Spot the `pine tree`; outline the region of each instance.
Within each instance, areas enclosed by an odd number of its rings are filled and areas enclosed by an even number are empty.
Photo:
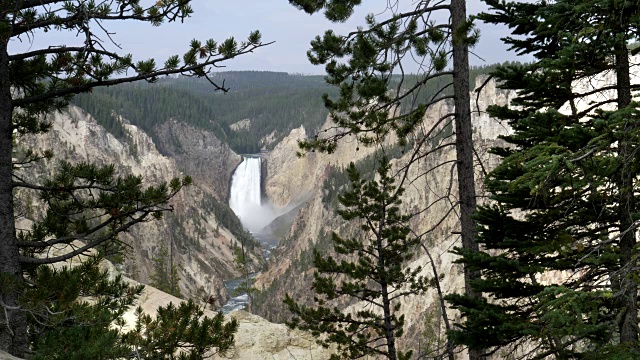
[[[41,265],[30,278],[35,284],[22,295],[22,305],[29,310],[34,320],[29,332],[35,360],[63,359],[67,360],[143,358],[166,359],[202,359],[214,352],[223,354],[231,348],[238,323],[234,320],[225,322],[223,316],[219,313],[213,317],[204,316],[202,308],[191,301],[159,308],[154,317],[143,313],[139,307],[136,313],[136,323],[131,331],[124,332],[120,330],[125,324],[123,316],[136,301],[144,289],[142,285],[133,286],[120,275],[113,276],[109,271],[100,269],[100,256],[86,258],[82,263],[71,267],[65,266],[58,269]]]
[[[192,13],[188,0],[164,0],[142,5],[139,0],[22,0],[0,2],[0,43],[0,301],[0,349],[17,356],[24,356],[30,352],[30,321],[34,320],[22,299],[33,287],[32,277],[39,267],[63,261],[109,242],[117,243],[117,234],[142,221],[150,220],[171,209],[165,204],[180,188],[191,183],[189,178],[175,179],[168,184],[144,187],[139,176],[115,176],[112,166],[100,167],[90,164],[71,165],[61,161],[54,177],[36,185],[27,181],[28,164],[52,156],[50,152],[39,154],[29,151],[17,153],[14,145],[22,135],[47,132],[51,125],[46,115],[50,112],[63,109],[74,94],[90,91],[94,88],[144,80],[153,82],[160,76],[179,73],[209,79],[214,89],[228,90],[208,77],[209,67],[264,46],[258,32],[252,32],[246,41],[239,43],[232,38],[220,42],[192,40],[183,57],[175,55],[159,66],[152,60],[134,62],[131,55],[110,51],[108,23],[114,21],[142,21],[158,27],[165,21],[182,21]],[[32,190],[48,209],[45,218],[27,231],[16,234],[13,193],[15,189]],[[11,51],[12,43],[25,38],[46,38],[48,33],[62,30],[79,34],[80,45],[56,44],[23,52]],[[51,247],[69,244],[76,240],[84,242],[79,247],[69,246],[69,251],[54,257],[47,256]]]
[[[397,348],[397,340],[403,335],[404,315],[399,315],[403,296],[422,293],[426,288],[424,278],[418,275],[422,268],[407,268],[406,264],[411,259],[420,240],[410,236],[410,230],[407,226],[409,216],[400,213],[399,207],[403,188],[394,186],[395,180],[390,174],[390,163],[383,157],[378,168],[379,180],[364,181],[352,162],[348,170],[351,188],[339,197],[340,203],[345,207],[338,212],[347,221],[359,222],[362,232],[352,238],[343,238],[334,232],[332,236],[336,257],[325,255],[314,249],[313,264],[317,269],[312,287],[317,295],[313,298],[317,306],[310,307],[299,304],[287,294],[285,301],[294,316],[289,326],[311,331],[324,345],[337,344],[339,355],[332,355],[331,359],[347,358],[353,359],[371,355],[385,357],[389,359],[410,359],[413,351],[403,351]],[[337,300],[346,301],[358,301],[365,305],[362,310],[342,311],[330,303]]]
[[[182,296],[179,287],[179,277],[176,265],[170,259],[170,254],[168,248],[165,246],[160,246],[157,255],[152,258],[152,260],[154,267],[154,271],[150,278],[151,282],[151,285],[162,291],[179,298]]]
[[[253,284],[253,278],[251,272],[251,265],[252,261],[248,255],[248,251],[244,242],[246,240],[241,240],[241,246],[234,248],[234,262],[237,268],[240,272],[244,280],[236,287],[234,297],[242,294],[246,294],[248,298],[248,312],[254,312],[254,297],[260,292]]]
[[[381,142],[390,132],[395,132],[403,145],[412,137],[415,142],[411,163],[439,149],[456,147],[458,198],[454,202],[459,209],[462,247],[471,251],[479,251],[474,239],[475,233],[474,214],[477,202],[476,197],[469,87],[469,47],[477,42],[479,33],[466,13],[466,0],[412,2],[410,12],[397,10],[406,8],[406,3],[391,5],[386,8],[387,18],[378,21],[373,13],[366,16],[367,27],[355,30],[342,37],[331,30],[313,40],[308,55],[312,64],[326,64],[327,82],[340,88],[340,95],[335,99],[325,94],[324,101],[337,128],[344,130],[330,136],[321,135],[300,144],[304,151],[317,149],[332,152],[340,139],[349,134],[355,135],[359,144],[368,145]],[[336,22],[347,21],[362,0],[289,0],[293,5],[309,13],[323,11],[327,19]],[[449,101],[454,103],[455,111],[433,121],[433,125],[425,127],[424,118],[427,109],[439,103]],[[479,275],[468,268],[464,268],[465,293],[472,297],[480,297],[469,284]],[[441,141],[435,146],[429,146],[453,121],[455,125],[455,140]],[[408,75],[405,67],[418,63],[417,75]],[[470,360],[480,360],[480,352],[471,349]],[[441,24],[432,19],[439,16],[449,19]]]
[[[30,340],[33,345],[34,359],[108,359],[128,357],[132,352],[132,348],[123,342],[121,334],[117,327],[122,321],[122,316],[135,302],[143,290],[143,286],[130,286],[121,275],[112,276],[105,270],[99,270],[100,257],[91,257],[86,259],[79,265],[71,267],[67,266],[57,269],[47,266],[40,266],[29,278],[35,285],[26,290],[21,299],[21,305],[28,310],[32,319],[29,334]]]
[[[637,305],[638,275],[636,242],[638,219],[635,188],[640,170],[638,152],[640,121],[638,103],[632,101],[631,69],[628,46],[638,30],[640,7],[636,2],[566,0],[535,3],[509,3],[491,0],[492,13],[479,16],[487,22],[510,25],[515,36],[504,38],[519,54],[532,54],[537,58],[533,63],[499,68],[494,74],[502,81],[501,87],[519,91],[511,106],[489,108],[491,115],[509,122],[515,133],[504,138],[510,146],[492,150],[504,159],[486,180],[495,203],[478,210],[480,254],[459,249],[465,266],[480,271],[483,277],[473,283],[475,290],[490,295],[491,301],[451,295],[452,302],[466,318],[454,338],[474,348],[515,348],[523,341],[529,341],[533,357],[634,359],[639,357]]]
[[[226,322],[222,313],[218,312],[216,316],[212,318],[204,316],[203,306],[199,306],[190,300],[176,306],[172,303],[164,307],[160,307],[155,318],[143,313],[141,307],[136,310],[137,319],[135,329],[123,336],[123,342],[131,346],[136,357],[140,359],[164,359],[199,360],[208,358],[213,354],[225,355],[234,346],[234,335],[238,328],[238,322],[234,318]]]

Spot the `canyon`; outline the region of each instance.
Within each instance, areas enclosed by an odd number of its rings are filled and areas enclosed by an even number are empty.
[[[310,285],[313,280],[314,269],[311,263],[312,248],[324,254],[332,254],[331,235],[332,230],[343,236],[354,233],[359,225],[345,222],[335,213],[335,207],[326,202],[327,188],[322,186],[333,171],[343,169],[352,161],[356,162],[375,155],[376,147],[358,146],[352,138],[347,137],[342,140],[333,154],[309,153],[302,157],[295,157],[298,141],[313,135],[300,128],[295,130],[264,157],[267,164],[267,176],[265,182],[266,196],[276,204],[283,206],[300,201],[303,196],[309,198],[298,211],[288,232],[281,240],[269,261],[268,268],[257,277],[256,285],[262,292],[258,299],[257,313],[274,322],[286,321],[290,315],[281,302],[286,293],[298,301],[310,305],[313,297]],[[438,278],[443,293],[463,292],[464,286],[461,266],[455,263],[456,257],[450,250],[460,245],[457,213],[450,210],[457,197],[454,166],[455,149],[450,147],[426,156],[411,166],[406,174],[406,189],[402,206],[402,211],[420,213],[411,220],[411,228],[418,234],[425,234],[421,240],[425,247],[416,250],[416,255],[408,267],[422,266],[422,275],[430,279]],[[509,127],[487,116],[487,106],[508,104],[514,94],[499,89],[492,80],[486,84],[477,98],[475,92],[472,97],[474,142],[477,154],[476,173],[477,185],[482,199],[482,181],[485,172],[496,166],[498,160],[488,154],[488,149],[502,143],[498,136],[509,134]],[[426,353],[428,347],[444,340],[445,328],[440,317],[441,309],[436,289],[432,287],[425,295],[410,296],[403,300],[402,308],[407,324],[402,344]],[[441,102],[427,111],[423,127],[428,129],[434,121],[453,111],[452,104]],[[400,172],[414,153],[408,148],[393,161],[394,170]],[[393,148],[396,140],[391,136],[381,145],[387,149]],[[356,309],[363,305],[352,302],[340,305]],[[481,75],[476,81],[476,87],[480,86],[487,78]],[[432,271],[431,258],[435,262],[436,275]],[[455,321],[456,314],[452,312],[448,315]],[[325,130],[332,125],[328,119]]]
[[[117,116],[127,132],[127,139],[118,139],[100,126],[94,118],[79,107],[73,106],[63,112],[50,114],[53,126],[48,134],[29,137],[18,143],[19,147],[38,150],[55,149],[55,158],[28,171],[32,180],[51,173],[60,158],[74,163],[89,161],[99,164],[115,164],[118,173],[141,175],[147,185],[166,181],[186,174],[193,177],[194,183],[171,200],[174,210],[159,221],[140,224],[121,236],[129,248],[126,259],[115,267],[139,283],[149,284],[153,269],[153,259],[163,247],[168,248],[178,265],[179,285],[183,297],[197,299],[214,297],[216,307],[221,307],[229,297],[224,281],[243,276],[234,260],[236,248],[244,246],[248,249],[252,272],[259,271],[254,283],[260,292],[255,296],[254,313],[232,312],[242,323],[237,341],[251,343],[252,334],[260,329],[271,338],[272,346],[255,341],[254,354],[260,354],[260,347],[269,348],[269,356],[286,358],[287,351],[296,351],[296,358],[326,359],[328,353],[318,350],[309,334],[290,331],[283,323],[290,315],[281,301],[287,293],[302,302],[309,303],[312,296],[310,287],[314,270],[310,260],[313,248],[330,254],[332,247],[330,237],[332,230],[342,234],[354,233],[357,226],[343,221],[336,213],[335,195],[343,186],[330,183],[331,178],[350,163],[375,159],[381,148],[362,146],[352,137],[344,137],[333,154],[313,152],[298,156],[298,142],[315,135],[313,131],[301,126],[293,129],[270,149],[257,156],[242,156],[232,150],[212,132],[172,119],[153,127],[153,137],[123,117]],[[422,240],[425,247],[417,251],[411,266],[422,265],[424,277],[439,280],[443,292],[461,292],[463,288],[462,270],[449,250],[459,244],[456,213],[449,210],[456,197],[455,174],[451,166],[455,153],[452,148],[429,154],[408,168],[403,210],[416,212],[429,208],[412,219],[411,227],[417,233],[426,233]],[[498,137],[509,132],[508,127],[488,117],[485,111],[488,105],[508,103],[513,94],[498,89],[494,81],[489,81],[472,103],[477,159],[476,169],[479,189],[483,173],[495,166],[496,160],[487,154],[487,149],[500,143]],[[401,306],[407,318],[404,345],[425,351],[443,341],[445,328],[440,318],[440,302],[433,288],[424,295],[408,297]],[[266,225],[264,221],[249,225],[251,218],[266,208],[271,218],[278,216],[266,229],[278,242],[265,263],[261,248],[230,211],[227,202],[250,231],[257,233]],[[257,160],[259,165],[244,176],[257,178],[241,198],[234,198],[232,184],[233,176]],[[398,153],[392,161],[395,171],[400,171],[413,153],[410,146],[398,147],[396,138],[391,134],[381,146]],[[443,115],[452,112],[452,105],[444,102],[430,108],[423,120],[425,129]],[[171,297],[156,290],[149,290],[144,301],[162,303]],[[17,193],[17,197],[24,207],[38,209],[38,200]],[[18,220],[20,227],[25,228],[41,214],[36,210]],[[329,136],[340,129],[333,129],[331,119],[327,118],[322,128],[322,136]],[[244,215],[238,208],[237,202],[254,202]],[[233,358],[264,358],[259,355],[236,353]],[[355,310],[361,305],[350,301],[341,305]],[[245,119],[242,126],[251,127],[251,119]],[[444,126],[440,130],[444,135],[451,130]],[[486,78],[478,77],[476,84],[482,84]],[[437,273],[432,272],[431,257]]]
[[[170,181],[188,171],[194,180],[194,185],[187,187],[171,200],[174,211],[166,214],[161,220],[142,223],[125,233],[121,234],[121,238],[128,246],[127,256],[121,266],[125,272],[135,280],[148,284],[153,270],[153,260],[162,247],[169,249],[177,266],[180,279],[179,285],[182,295],[191,298],[213,297],[218,305],[225,303],[228,297],[222,280],[241,276],[235,266],[233,248],[241,245],[239,237],[249,237],[224,204],[230,175],[241,158],[211,135],[182,124],[170,122],[160,132],[172,135],[161,146],[168,150],[169,156],[161,154],[151,137],[137,127],[127,123],[126,119],[120,118],[128,133],[127,141],[121,141],[106,131],[89,115],[78,107],[72,106],[63,112],[51,114],[52,129],[48,133],[22,139],[18,146],[40,152],[51,149],[54,153],[53,159],[28,170],[27,178],[36,179],[52,173],[61,159],[74,163],[90,161],[99,165],[115,164],[117,173],[140,175],[148,186]],[[18,202],[24,207],[37,210],[24,215],[18,222],[18,228],[28,228],[31,221],[42,215],[38,210],[42,206],[37,199],[18,194]],[[250,249],[250,256],[257,268],[262,260],[261,251],[255,247]],[[223,223],[221,218],[233,218]]]

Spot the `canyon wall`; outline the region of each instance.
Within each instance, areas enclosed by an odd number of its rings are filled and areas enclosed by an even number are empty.
[[[266,187],[269,197],[280,205],[295,201],[298,189],[309,193],[309,199],[299,212],[288,234],[274,251],[270,259],[268,270],[258,277],[257,286],[263,290],[257,312],[271,321],[285,321],[289,315],[282,302],[286,292],[298,301],[309,304],[312,294],[310,287],[314,271],[311,254],[314,247],[322,253],[332,253],[330,235],[333,230],[341,234],[354,233],[356,225],[346,223],[335,214],[335,207],[326,202],[326,189],[323,184],[331,167],[339,168],[373,153],[375,149],[358,146],[353,140],[341,142],[335,154],[311,153],[302,158],[294,158],[297,140],[314,134],[306,134],[300,129],[294,131],[268,155],[269,167]],[[423,249],[417,249],[415,259],[407,266],[423,268],[421,275],[431,278],[438,277],[444,293],[462,292],[464,288],[462,267],[454,262],[456,257],[449,251],[456,246],[460,246],[458,218],[455,211],[451,210],[457,199],[457,190],[454,147],[449,147],[420,158],[408,169],[402,211],[420,213],[411,219],[411,228],[418,234],[424,234],[422,241],[429,254]],[[482,175],[497,164],[497,160],[488,155],[487,149],[501,143],[497,136],[510,132],[506,125],[488,117],[486,107],[493,104],[506,104],[514,94],[496,88],[495,81],[489,81],[476,101],[476,94],[472,93],[472,104],[475,148],[477,155],[476,168],[478,195],[482,196]],[[439,316],[440,309],[436,289],[430,289],[425,295],[405,297],[401,306],[406,317],[405,345],[426,353],[429,341],[444,341],[444,329]],[[453,112],[452,104],[442,102],[430,108],[425,116],[423,128],[427,129],[444,115]],[[391,162],[399,172],[413,154],[410,149]],[[442,144],[448,131],[443,125],[441,138],[422,149],[423,153]],[[428,255],[434,259],[437,271],[434,276]],[[345,303],[341,305],[357,309],[361,304]],[[396,139],[387,139],[385,147],[390,148]],[[486,78],[479,77],[476,84],[482,84]]]
[[[275,146],[273,150],[264,156],[267,166],[265,184],[265,192],[267,197],[275,206],[284,207],[297,204],[314,195],[328,174],[330,167],[343,168],[353,161],[357,161],[374,153],[376,149],[372,147],[358,146],[354,136],[349,135],[341,139],[335,151],[331,154],[312,152],[299,156],[298,142],[306,139],[315,134],[308,134],[303,126],[292,130],[282,141]],[[332,120],[328,118],[322,128],[322,136],[329,137],[338,131],[332,128]],[[396,140],[393,136],[384,143],[389,145]]]
[[[201,129],[197,129],[184,123],[172,119],[154,128],[159,149],[162,154],[174,159],[179,169],[185,173],[190,175],[199,186],[214,194],[217,198],[225,203],[229,192],[230,180],[234,170],[243,159],[212,133]]]
[[[194,185],[185,188],[169,202],[175,210],[166,214],[160,221],[153,221],[139,224],[120,236],[130,246],[123,267],[130,276],[143,283],[149,283],[153,268],[153,260],[162,246],[169,249],[178,268],[181,294],[186,297],[214,296],[220,305],[228,298],[222,280],[240,276],[234,263],[233,247],[239,245],[238,236],[244,236],[241,229],[231,229],[220,218],[229,216],[229,210],[219,199],[223,199],[228,187],[227,180],[240,158],[212,135],[180,124],[170,123],[167,130],[161,128],[161,134],[167,133],[177,138],[181,146],[180,153],[173,158],[160,154],[152,138],[138,128],[121,119],[128,134],[124,141],[118,139],[97,124],[93,118],[78,107],[71,106],[65,112],[49,114],[52,128],[47,134],[21,138],[18,147],[39,151],[49,149],[54,150],[54,159],[30,169],[24,174],[34,180],[51,173],[61,159],[72,163],[91,162],[100,165],[114,164],[118,174],[132,174],[142,176],[146,185],[153,185],[183,176],[193,169]],[[39,209],[45,205],[31,195],[18,198],[26,208]],[[257,265],[261,258],[259,247],[253,249],[251,255]],[[20,220],[24,226],[29,224],[28,216]],[[38,217],[38,210],[30,216]],[[167,139],[165,148],[170,149]],[[226,218],[228,224],[234,223]]]

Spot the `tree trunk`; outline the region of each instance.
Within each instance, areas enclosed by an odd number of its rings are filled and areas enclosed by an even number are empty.
[[[385,226],[387,212],[386,211],[387,204],[383,201],[383,206],[381,210],[381,216],[378,225],[378,230],[375,235],[376,239],[377,259],[378,274],[379,278],[376,280],[380,283],[383,309],[383,324],[385,331],[386,345],[388,353],[386,357],[390,360],[397,360],[397,350],[395,344],[395,338],[393,324],[391,323],[392,307],[389,298],[388,287],[386,273],[386,267],[385,260],[383,256],[384,241],[383,234],[383,230]]]
[[[9,59],[7,49],[8,39],[0,39],[0,298],[2,302],[0,306],[0,349],[19,357],[24,357],[28,349],[28,340],[26,318],[26,313],[18,309],[18,299],[21,286],[23,281],[16,236],[13,210],[12,177],[12,104],[9,67]]]
[[[436,267],[435,263],[427,247],[423,244],[420,244],[429,258],[431,265],[433,273],[433,280],[437,291],[442,314],[442,318],[447,332],[448,334],[452,329],[448,318],[446,304],[442,290],[440,284],[440,278],[438,273]],[[451,337],[447,336],[446,352],[449,360],[455,360],[454,349],[454,345],[452,341]]]
[[[636,244],[636,230],[631,228],[634,221],[632,215],[635,211],[634,186],[634,175],[635,171],[634,148],[638,144],[633,144],[631,139],[623,137],[619,144],[620,148],[619,155],[623,162],[621,167],[619,185],[620,197],[619,202],[620,232],[625,233],[620,240],[621,267],[627,266],[633,259],[633,250]],[[638,344],[638,330],[637,319],[638,315],[637,302],[638,287],[634,280],[632,275],[623,271],[620,276],[621,310],[621,317],[619,326],[620,334],[620,343],[627,344],[635,348]],[[618,110],[629,106],[632,98],[631,93],[629,55],[625,42],[617,42],[616,47],[616,67],[618,102]],[[633,122],[628,122],[622,134],[630,134],[633,130]],[[632,270],[636,266],[631,266]]]
[[[455,120],[457,165],[462,247],[467,250],[478,251],[478,246],[474,239],[475,233],[475,223],[473,216],[476,206],[476,198],[473,157],[472,126],[471,122],[470,101],[468,45],[466,41],[466,33],[458,30],[467,23],[466,12],[466,0],[451,0],[451,16],[453,36],[453,74],[455,102]],[[479,277],[479,273],[470,271],[465,267],[464,271],[465,285],[465,294],[473,299],[482,296],[472,289],[470,284],[472,280]],[[478,360],[482,358],[482,349],[469,349],[469,360]]]

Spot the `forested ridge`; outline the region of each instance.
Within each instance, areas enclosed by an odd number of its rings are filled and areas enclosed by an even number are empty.
[[[229,87],[228,92],[214,92],[209,81],[186,77],[161,78],[157,83],[124,84],[112,87],[96,89],[91,94],[81,94],[73,99],[73,103],[93,115],[102,126],[119,138],[127,136],[121,124],[113,115],[120,115],[155,137],[154,127],[170,119],[175,119],[212,132],[220,139],[225,142],[237,153],[257,153],[263,148],[270,149],[293,129],[304,125],[306,130],[316,132],[325,121],[328,113],[323,104],[321,97],[323,93],[333,91],[324,82],[322,76],[309,76],[272,72],[241,71],[217,73],[211,77]],[[250,125],[232,130],[231,125],[247,118]],[[264,144],[261,140],[273,133],[272,141]]]
[[[111,87],[94,89],[93,93],[79,94],[71,102],[93,115],[100,124],[120,140],[126,138],[126,131],[114,115],[120,115],[133,124],[142,128],[153,137],[155,126],[171,119],[175,119],[212,132],[231,147],[236,153],[258,153],[263,149],[270,150],[293,129],[304,126],[308,134],[317,133],[329,114],[322,101],[322,94],[336,95],[337,89],[326,84],[323,76],[260,71],[216,72],[211,78],[228,86],[229,92],[215,92],[208,81],[184,76],[163,78],[155,83],[143,83],[123,84]],[[404,108],[415,102],[424,103],[438,91],[449,79],[444,78],[426,84],[413,96],[402,102]],[[477,76],[487,74],[498,65],[487,65],[470,68],[470,84],[473,89]],[[415,85],[417,76],[407,75],[402,80],[393,78],[392,85],[408,89]],[[232,129],[231,125],[243,120],[249,120],[249,125]],[[261,141],[270,134],[274,136],[267,142]],[[447,88],[444,92],[449,93],[453,89]]]
[[[420,76],[412,74],[400,76],[399,75],[393,76],[390,82],[390,88],[396,87],[399,83],[404,92],[410,92],[411,96],[408,97],[401,102],[402,111],[407,111],[418,104],[423,104],[431,102],[434,98],[434,95],[440,95],[449,96],[453,95],[452,79],[452,75],[443,75],[416,87],[416,84],[421,81]],[[487,76],[494,71],[500,66],[507,66],[513,64],[518,64],[518,62],[505,62],[500,64],[490,64],[475,66],[470,66],[469,71],[469,90],[474,92],[476,84],[476,79],[480,76]],[[415,90],[409,90],[415,88]]]

